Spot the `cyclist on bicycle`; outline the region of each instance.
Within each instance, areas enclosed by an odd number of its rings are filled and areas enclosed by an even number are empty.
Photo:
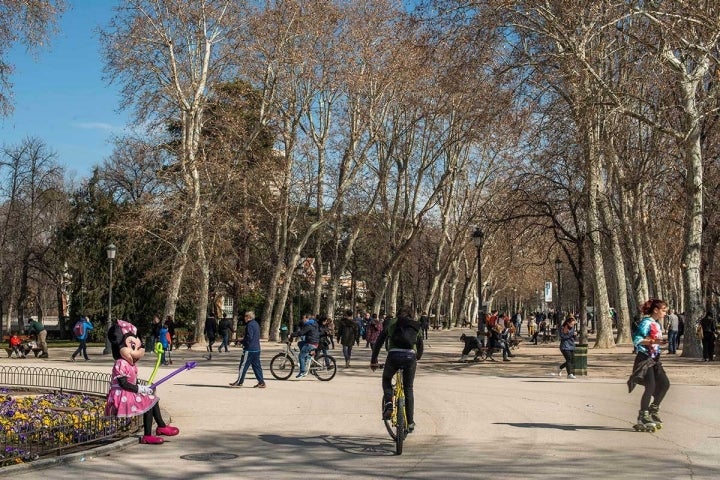
[[[385,329],[381,332],[373,348],[370,366],[374,372],[378,366],[377,360],[380,350],[384,344],[388,352],[384,366],[382,378],[383,398],[383,419],[389,419],[392,413],[393,406],[392,401],[393,394],[392,379],[396,372],[401,368],[403,369],[403,382],[406,401],[406,410],[409,434],[415,429],[414,416],[414,403],[413,386],[416,368],[416,362],[421,359],[423,352],[422,326],[412,318],[412,310],[404,307],[396,319],[392,319]]]
[[[318,348],[320,335],[319,326],[316,320],[309,314],[305,314],[302,319],[303,323],[298,330],[294,332],[289,336],[288,343],[291,343],[294,337],[303,337],[303,341],[297,342],[300,348],[299,361],[299,372],[296,378],[301,378],[306,376],[308,372],[308,362],[312,351]]]

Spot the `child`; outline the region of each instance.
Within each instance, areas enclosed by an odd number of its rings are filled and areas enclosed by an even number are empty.
[[[8,341],[9,347],[11,351],[11,357],[14,353],[17,358],[26,358],[25,354],[21,348],[22,341],[18,335],[14,332],[10,332],[10,336]]]
[[[163,348],[163,353],[161,357],[161,362],[163,365],[167,365],[171,364],[169,347],[170,345],[170,338],[169,331],[166,325],[161,325],[159,332],[159,341]]]

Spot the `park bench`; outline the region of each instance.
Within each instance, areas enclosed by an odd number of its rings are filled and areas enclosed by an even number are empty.
[[[180,345],[185,345],[189,350],[194,344],[198,343],[194,339],[194,334],[185,329],[176,329],[175,333],[174,344],[175,348],[179,348]]]
[[[26,355],[33,352],[36,358],[43,350],[35,344],[34,348],[28,345],[31,340],[30,336],[24,335],[18,335],[22,342],[21,345],[21,349],[24,353]],[[9,359],[14,351],[9,347],[9,335],[3,336],[4,349],[6,352]]]

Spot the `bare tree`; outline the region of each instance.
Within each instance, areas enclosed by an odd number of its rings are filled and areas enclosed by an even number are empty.
[[[61,280],[55,273],[63,268],[51,260],[51,245],[54,238],[54,233],[63,217],[62,211],[66,208],[66,196],[63,191],[62,171],[55,161],[55,156],[41,140],[28,138],[19,145],[3,148],[0,167],[6,174],[7,183],[3,185],[6,198],[2,221],[3,227],[0,239],[0,269],[7,274],[6,279],[10,280],[10,290],[3,293],[8,300],[3,302],[9,307],[14,304],[21,328],[28,312],[42,317],[42,302],[37,301],[48,282],[57,287]],[[8,319],[12,310],[8,307]]]
[[[228,0],[176,1],[162,0],[132,0],[117,8],[117,13],[107,30],[101,33],[107,63],[106,70],[111,79],[121,82],[125,106],[133,106],[138,121],[149,121],[151,125],[166,125],[179,120],[180,143],[176,150],[178,183],[182,188],[187,202],[179,206],[185,213],[186,221],[177,233],[178,242],[174,247],[174,259],[168,283],[164,315],[173,315],[190,250],[193,246],[199,270],[200,280],[195,337],[201,337],[207,305],[210,269],[203,223],[203,185],[200,173],[198,152],[202,143],[202,131],[209,90],[234,72],[236,59],[233,54],[244,15],[239,2]]]
[[[5,57],[9,49],[15,44],[19,43],[25,45],[28,50],[32,51],[48,43],[50,35],[55,33],[58,17],[65,11],[66,0],[0,0],[0,63],[0,116],[7,115],[12,112],[12,97],[10,77],[14,67],[6,61]]]

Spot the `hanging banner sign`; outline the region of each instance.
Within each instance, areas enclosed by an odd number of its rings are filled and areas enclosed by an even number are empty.
[[[545,294],[545,302],[550,303],[552,303],[553,299],[552,286],[552,282],[545,282],[545,290],[544,288]]]

